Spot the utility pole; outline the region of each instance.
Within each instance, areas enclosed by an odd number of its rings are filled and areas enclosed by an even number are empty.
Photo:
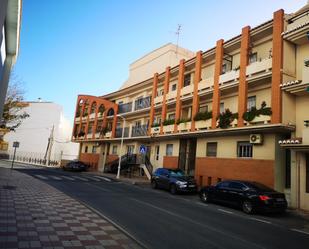
[[[48,165],[50,160],[53,143],[54,137],[54,125],[53,125],[51,130],[50,137],[48,139],[48,143],[45,155],[44,160],[46,160],[46,166]]]

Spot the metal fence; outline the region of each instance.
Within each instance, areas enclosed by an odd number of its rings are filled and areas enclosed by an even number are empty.
[[[63,155],[59,153],[60,154],[52,154],[50,160],[47,160],[45,157],[45,153],[27,152],[20,151],[16,151],[15,160],[17,162],[21,162],[38,165],[53,166],[59,166]],[[13,151],[9,151],[9,160],[13,160],[14,151],[12,150]]]

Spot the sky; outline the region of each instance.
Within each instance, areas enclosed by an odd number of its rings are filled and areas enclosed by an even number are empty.
[[[23,0],[21,33],[20,40],[20,53],[14,69],[15,74],[23,84],[25,91],[25,100],[34,101],[40,98],[45,101],[51,101],[63,106],[64,114],[73,122],[75,107],[78,94],[86,94],[98,96],[118,90],[128,76],[129,64],[151,51],[169,42],[176,43],[177,39],[175,34],[178,24],[181,24],[179,45],[192,51],[207,50],[213,47],[218,39],[227,40],[241,33],[241,28],[247,25],[254,27],[272,18],[273,12],[282,8],[287,13],[294,12],[306,4],[307,0],[222,0],[218,1],[210,0],[159,0],[153,1],[135,0]]]

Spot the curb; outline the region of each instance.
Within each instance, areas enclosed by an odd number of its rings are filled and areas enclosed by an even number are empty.
[[[95,213],[99,216],[106,220],[114,226],[128,237],[133,240],[136,244],[138,244],[141,248],[145,249],[149,248],[146,245],[136,238],[122,227],[96,209],[90,206],[86,203],[85,202],[74,198],[74,200],[75,200],[83,205],[87,208],[91,210],[91,211]]]

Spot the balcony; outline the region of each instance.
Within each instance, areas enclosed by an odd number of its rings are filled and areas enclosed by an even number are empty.
[[[172,133],[174,130],[174,124],[170,124],[172,125],[167,125],[163,126],[163,132],[166,133]]]
[[[157,105],[162,103],[163,101],[163,95],[159,96],[157,96],[154,100],[154,104]]]
[[[132,127],[132,131],[131,136],[132,137],[147,136],[148,126],[146,125],[141,125],[143,126],[135,127],[137,126]]]
[[[95,135],[96,140],[97,139],[100,138],[100,132],[96,132]]]
[[[186,86],[181,89],[181,96],[190,95],[192,95],[193,94],[194,86],[195,85],[191,84],[187,86]]]
[[[120,104],[118,108],[118,113],[120,114],[130,112],[132,111],[132,102],[129,103],[124,104]]]
[[[247,125],[251,125],[262,124],[266,124],[270,123],[271,119],[271,116],[267,115],[258,115],[260,116],[256,116],[253,120],[249,122],[245,121],[243,122]]]
[[[105,133],[104,137],[107,138],[111,138],[112,133],[113,132],[109,131]]]
[[[266,58],[268,59],[264,59],[261,61],[255,62],[247,66],[246,71],[246,75],[250,77],[255,74],[263,72],[268,72],[272,67],[272,58]]]
[[[187,122],[178,124],[178,131],[190,131],[191,129],[191,121],[189,121]]]
[[[75,119],[75,123],[81,122],[80,121],[80,117],[76,117]]]
[[[91,113],[89,116],[89,119],[94,119],[95,117],[95,113]]]
[[[157,127],[152,127],[151,130],[151,134],[159,134],[160,132],[160,126],[155,126]]]
[[[211,78],[207,78],[202,80],[198,85],[198,91],[210,90],[213,87],[214,83],[214,79],[212,76]]]
[[[121,138],[122,136],[122,131],[123,129],[121,128],[116,128],[115,137],[117,138]],[[129,127],[125,127],[124,130],[124,133],[123,137],[129,137]]]
[[[212,125],[212,119],[207,119],[209,120],[200,120],[195,122],[195,127],[197,130],[210,129]]]
[[[151,102],[151,98],[149,95],[148,97],[142,98],[135,101],[134,109],[135,111],[150,107]]]
[[[177,95],[177,91],[176,90],[174,91],[170,91],[166,96],[167,101],[172,101],[172,100],[176,99]]]
[[[88,133],[86,137],[88,138],[86,139],[91,139],[92,137],[92,132],[90,133]]]
[[[239,78],[239,70],[232,70],[228,72],[227,72],[224,74],[220,75],[219,80],[219,84],[224,84],[228,82],[235,81]]]

